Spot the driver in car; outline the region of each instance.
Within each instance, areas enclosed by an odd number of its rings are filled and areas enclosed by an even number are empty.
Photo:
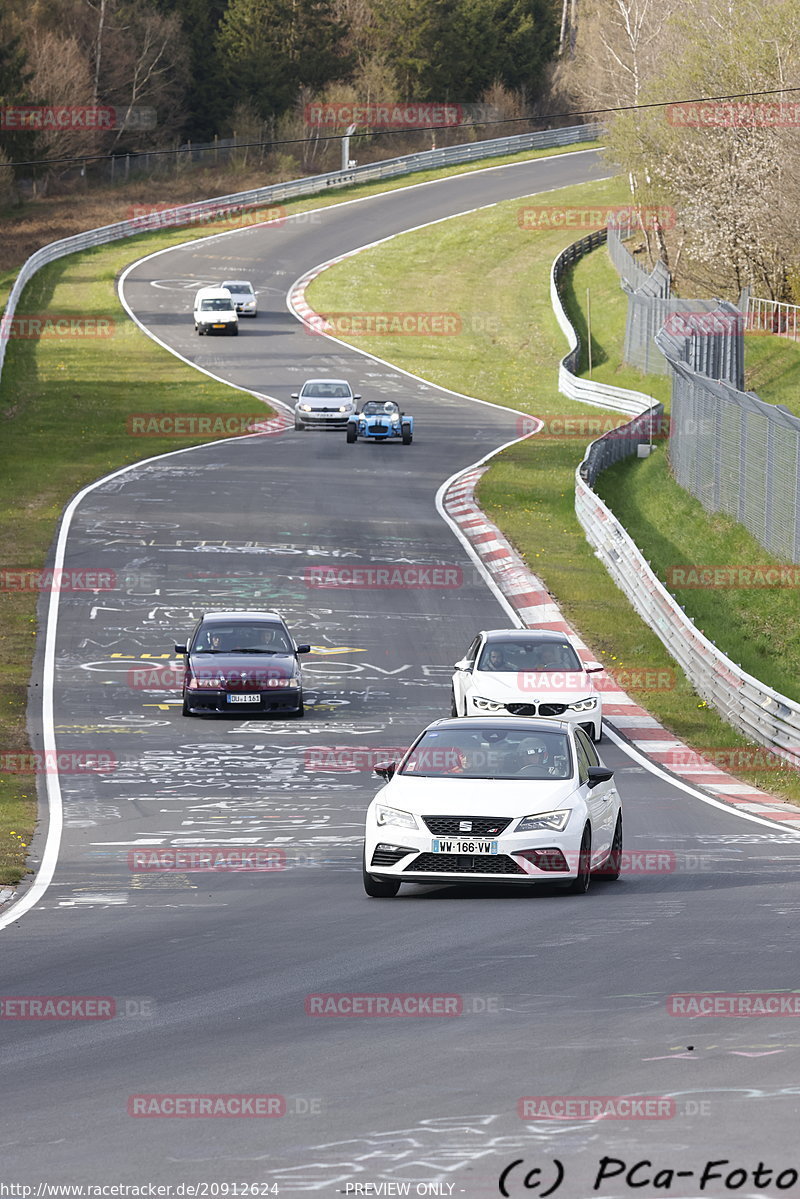
[[[501,672],[508,671],[508,665],[502,648],[498,646],[492,646],[487,655],[485,669],[496,672]]]
[[[559,669],[562,667],[562,652],[559,646],[555,645],[546,644],[541,646],[538,652],[536,665],[540,669],[546,670]]]
[[[523,775],[530,773],[533,777],[543,778],[554,771],[550,761],[550,755],[546,744],[541,738],[529,737],[520,742],[517,748],[518,774]]]

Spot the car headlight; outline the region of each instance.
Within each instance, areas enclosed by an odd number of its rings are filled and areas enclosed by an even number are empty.
[[[385,805],[376,805],[376,820],[379,826],[390,825],[397,825],[415,829],[419,827],[414,817],[411,813],[407,812]]]
[[[570,710],[579,712],[592,710],[596,708],[597,704],[597,697],[589,697],[574,702],[568,705]]]
[[[514,832],[522,832],[540,830],[563,831],[566,826],[571,814],[571,809],[561,809],[535,815],[530,815],[522,819]]]
[[[250,308],[255,307],[256,300],[252,299],[244,302],[244,306]]]
[[[482,711],[491,712],[501,711],[505,706],[501,703],[482,697],[472,696],[472,702],[475,707]]]
[[[348,404],[339,407],[339,413],[346,413],[352,410],[352,404]]]
[[[312,406],[308,404],[300,404],[299,406],[302,411],[308,412],[312,412]]]
[[[221,690],[224,686],[222,679],[207,677],[192,677],[187,685],[187,689],[194,690],[207,688]]]

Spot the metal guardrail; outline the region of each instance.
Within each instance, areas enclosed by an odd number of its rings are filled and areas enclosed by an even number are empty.
[[[746,331],[751,332],[763,332],[785,337],[795,341],[800,340],[800,306],[756,297],[748,296],[746,302]]]
[[[580,342],[576,331],[569,320],[562,301],[560,285],[564,272],[582,257],[607,241],[607,229],[601,229],[585,236],[569,246],[556,257],[551,268],[551,302],[557,321],[570,346],[569,351],[559,364],[558,387],[560,393],[573,400],[632,415],[641,413],[654,406],[653,398],[643,393],[599,383],[578,376],[574,373],[578,366],[580,355]]]
[[[601,472],[625,458],[637,454],[639,445],[646,444],[651,446],[653,438],[663,439],[667,426],[664,416],[664,407],[659,402],[626,424],[611,430],[590,444],[580,468],[581,477],[591,488]]]
[[[628,534],[582,476],[580,467],[576,474],[576,513],[589,542],[617,585],[627,597],[634,609],[657,635],[691,682],[698,694],[735,728],[753,741],[768,747],[796,767],[800,767],[800,705],[770,688],[737,665],[704,636],[657,578]]]
[[[303,178],[180,206],[91,230],[47,245],[36,251],[23,265],[13,285],[0,326],[0,372],[1,376],[14,314],[25,286],[41,267],[70,254],[163,227],[201,222],[203,215],[217,218],[294,198],[317,194],[358,183],[385,180],[416,172],[534,149],[543,149],[596,140],[604,128],[599,122],[587,125],[572,126],[421,152],[352,169]]]
[[[642,398],[650,400],[650,407],[627,424],[590,443],[575,478],[575,511],[589,542],[615,582],[636,611],[660,639],[691,682],[698,694],[736,729],[758,744],[764,745],[796,767],[800,767],[800,705],[744,671],[704,636],[658,579],[625,529],[592,489],[598,475],[612,463],[636,452],[636,447],[662,419],[663,407],[641,394],[612,389],[630,397],[631,410]],[[572,347],[570,353],[560,364],[559,389],[569,395],[561,385],[562,371],[572,378],[566,365],[571,355],[578,355],[578,338],[565,313],[555,284],[565,266],[604,241],[593,234],[594,244],[590,247],[588,238],[580,239],[559,256],[553,266],[551,295],[556,316]],[[598,389],[589,402],[609,407]]]

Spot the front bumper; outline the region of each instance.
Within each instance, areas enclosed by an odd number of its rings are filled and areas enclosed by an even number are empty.
[[[193,713],[221,713],[245,716],[262,713],[298,712],[303,702],[302,691],[295,689],[283,691],[273,690],[258,693],[258,702],[244,702],[228,699],[231,694],[246,694],[204,689],[184,692],[184,699],[187,707]]]
[[[238,321],[218,322],[209,322],[203,321],[201,322],[196,322],[196,327],[198,332],[208,334],[228,334],[234,329],[238,328]]]
[[[552,701],[527,702],[523,699],[516,701],[510,701],[511,707],[504,706],[497,710],[488,711],[477,706],[473,695],[467,695],[465,710],[466,716],[501,716],[512,717],[517,716],[564,722],[581,727],[596,740],[600,737],[602,722],[602,702],[598,697],[595,709],[580,711],[570,710],[566,704]]]
[[[497,852],[493,854],[451,854],[434,851],[434,843],[443,841],[424,827],[417,830],[395,825],[378,826],[372,818],[368,819],[365,842],[366,872],[376,878],[390,878],[412,883],[437,883],[455,881],[469,883],[538,884],[574,879],[578,874],[581,836],[586,820],[575,810],[564,833],[547,830],[518,833],[504,833],[496,837],[475,837],[476,841],[495,841]],[[542,869],[534,860],[538,856],[540,862],[548,861],[564,868]],[[510,823],[518,824],[518,818]]]
[[[295,409],[295,418],[307,426],[313,427],[346,428],[351,414],[347,413],[317,412],[306,412]]]

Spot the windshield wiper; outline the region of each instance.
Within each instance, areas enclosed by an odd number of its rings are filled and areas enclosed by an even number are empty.
[[[230,652],[241,653],[250,653],[274,655],[283,654],[289,652],[285,650],[274,650],[257,647],[238,647]]]

